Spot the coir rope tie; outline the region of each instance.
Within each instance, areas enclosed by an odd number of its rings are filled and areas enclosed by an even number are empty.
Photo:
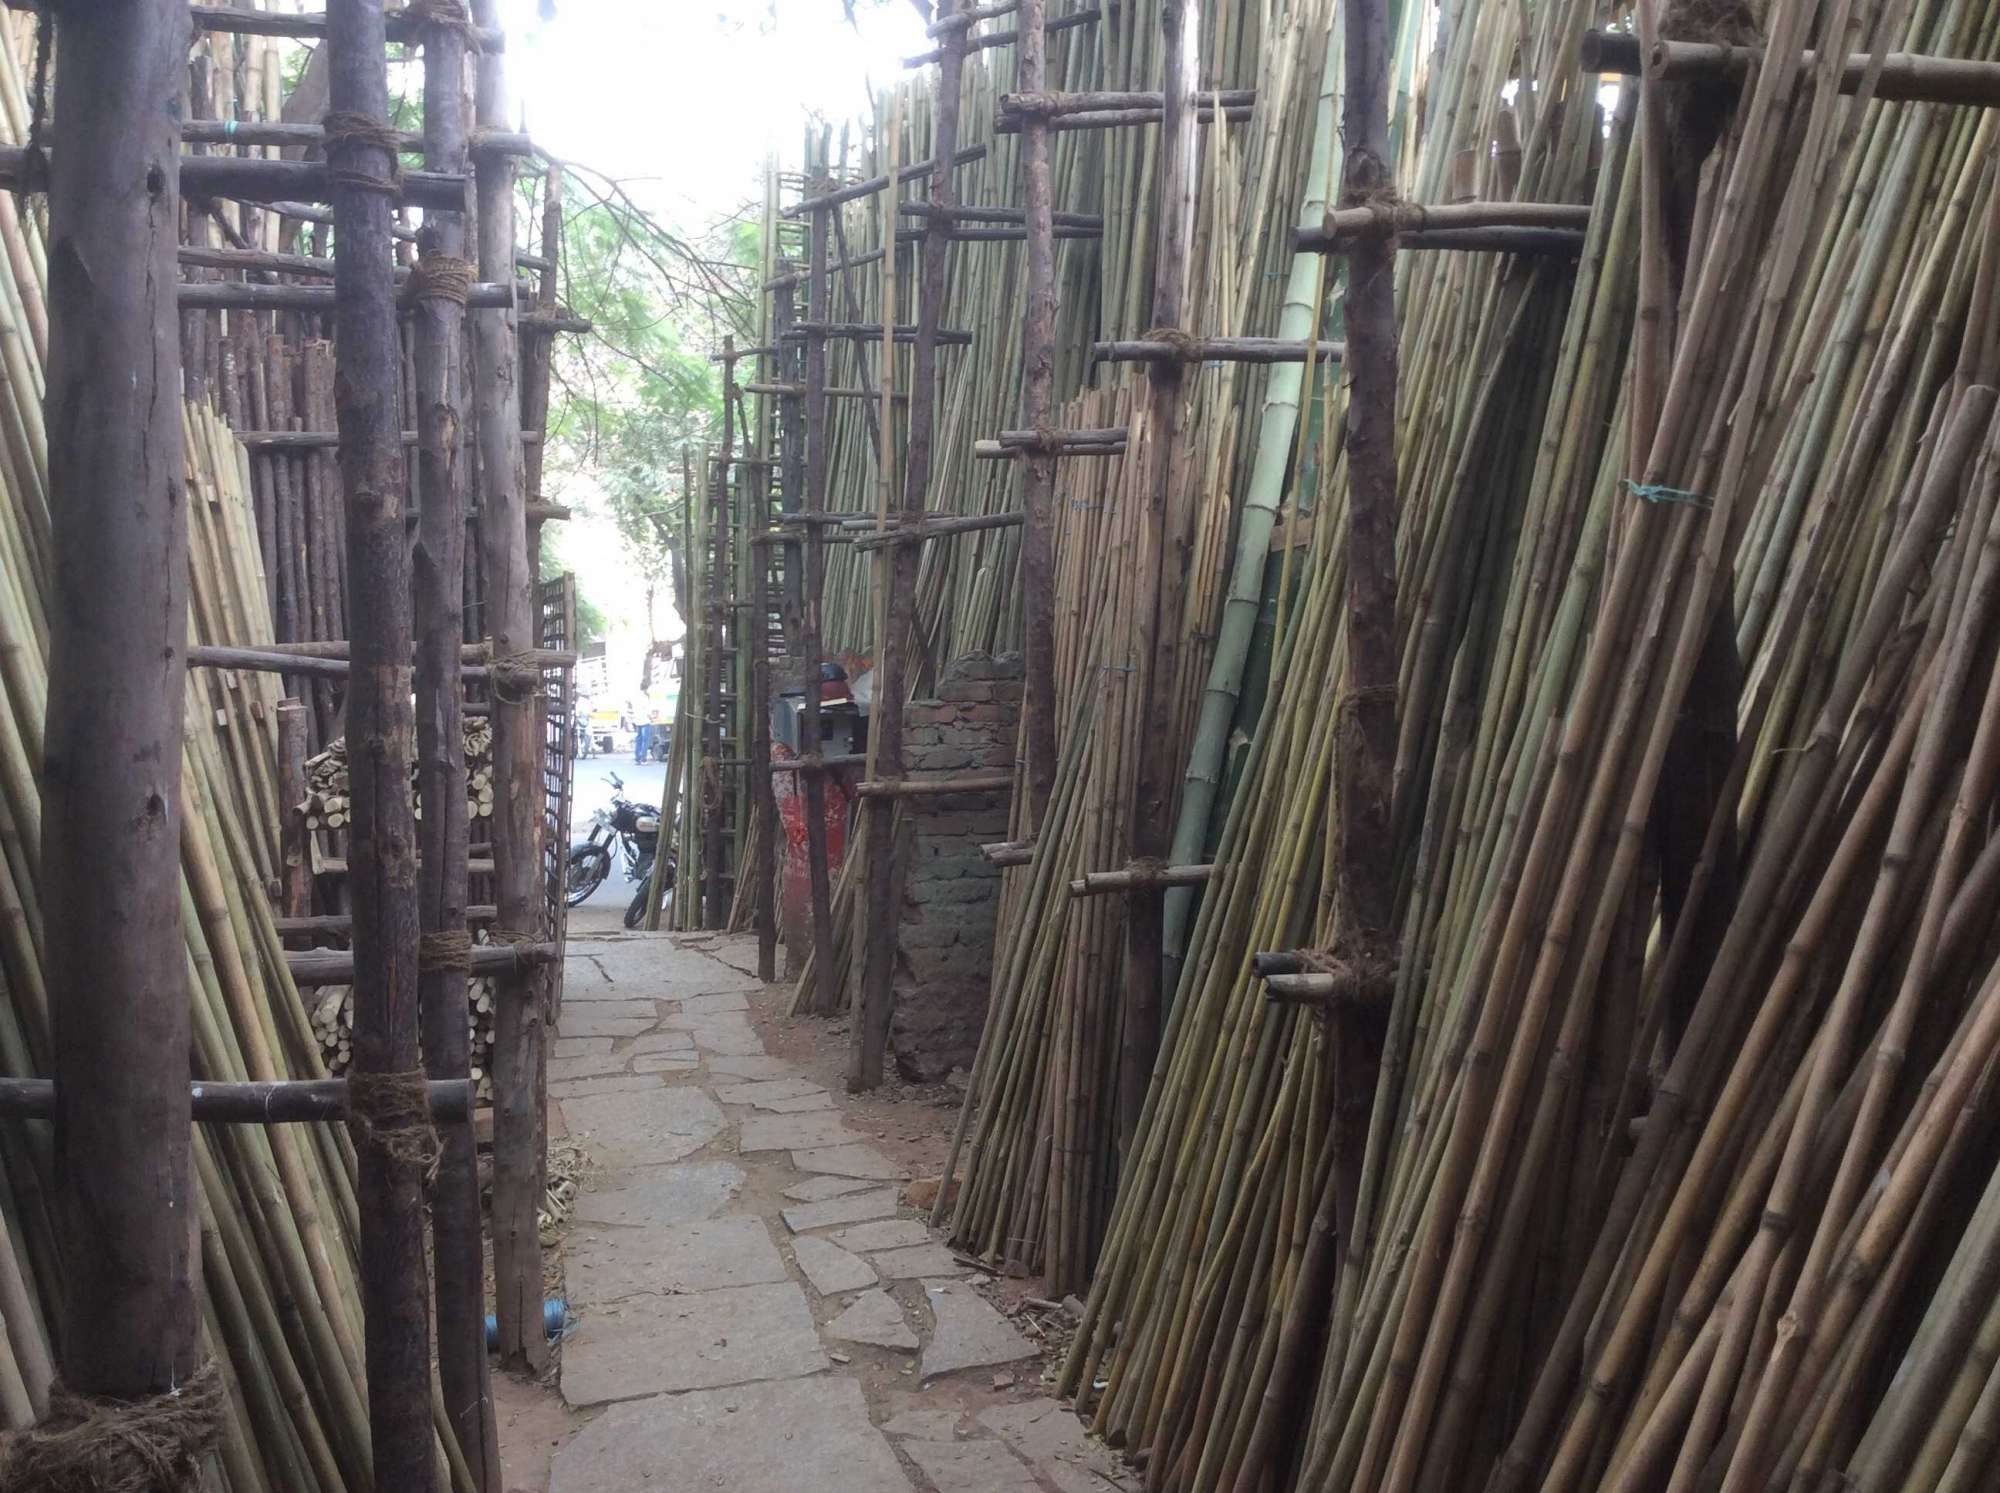
[[[474,279],[474,266],[465,259],[439,254],[428,254],[419,259],[410,272],[405,292],[410,300],[426,299],[441,300],[463,305],[467,302]]]
[[[438,1164],[439,1142],[431,1120],[426,1073],[422,1069],[385,1073],[351,1071],[347,1073],[349,1126],[357,1151],[372,1150],[385,1160],[418,1166],[429,1178]]]
[[[1177,359],[1182,362],[1196,362],[1200,360],[1200,341],[1181,329],[1162,327],[1147,331],[1140,340],[1163,344],[1173,349]]]
[[[511,653],[491,660],[489,678],[493,692],[501,701],[511,704],[522,704],[531,700],[541,678],[535,650],[530,649]]]
[[[329,165],[329,176],[332,183],[388,195],[399,195],[402,187],[401,134],[382,122],[359,112],[333,111],[323,117],[324,148]],[[386,151],[389,170],[386,178],[336,164],[337,154],[355,146],[376,147]]]
[[[48,1414],[40,1423],[0,1439],[0,1485],[15,1493],[196,1493],[202,1486],[202,1463],[219,1440],[226,1408],[225,1388],[215,1361],[209,1360],[183,1385],[162,1394],[135,1401],[103,1399],[72,1393],[57,1383],[50,1387]]]
[[[467,930],[461,928],[425,933],[420,938],[418,967],[420,972],[448,970],[471,970],[471,936]]]

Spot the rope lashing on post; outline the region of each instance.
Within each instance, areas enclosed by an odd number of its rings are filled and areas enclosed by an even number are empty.
[[[1173,349],[1177,360],[1184,363],[1200,362],[1200,340],[1179,329],[1160,326],[1144,333],[1141,340],[1165,345]]]
[[[439,1141],[431,1120],[427,1074],[421,1069],[382,1073],[350,1070],[347,1075],[349,1127],[357,1152],[372,1151],[387,1162],[417,1166],[428,1180],[435,1173],[440,1154]]]
[[[202,1486],[202,1464],[220,1439],[227,1403],[222,1374],[210,1359],[183,1385],[149,1398],[127,1401],[78,1395],[57,1384],[50,1386],[48,1414],[35,1425],[0,1438],[0,1484],[14,1493],[196,1493]]]
[[[324,145],[331,183],[389,195],[399,195],[402,189],[401,134],[385,123],[365,114],[347,111],[331,111],[322,118]],[[385,152],[389,169],[386,178],[336,164],[339,154],[356,147],[373,147]]]
[[[541,682],[541,671],[536,649],[518,651],[492,659],[490,666],[489,679],[494,695],[506,704],[522,704],[530,701]]]
[[[411,269],[405,285],[405,295],[408,300],[431,299],[466,305],[475,276],[475,268],[469,260],[441,254],[425,254]]]
[[[470,932],[462,928],[441,930],[422,934],[419,943],[419,971],[470,970],[472,944]]]

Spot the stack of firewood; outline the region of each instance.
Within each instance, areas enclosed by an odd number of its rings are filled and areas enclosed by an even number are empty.
[[[308,830],[338,830],[349,820],[349,776],[345,737],[333,740],[326,749],[306,762],[308,793],[302,806]],[[491,722],[483,717],[468,717],[463,723],[468,818],[490,817],[494,799]],[[417,817],[422,818],[422,804],[416,765],[412,763],[411,791]]]
[[[352,1060],[352,988],[343,986],[326,988],[311,1009],[311,1022],[329,1073],[337,1077],[346,1073]],[[467,984],[467,1016],[470,1045],[470,1077],[477,1082],[479,1101],[491,1100],[491,1059],[495,1037],[494,994],[490,978],[473,978]]]

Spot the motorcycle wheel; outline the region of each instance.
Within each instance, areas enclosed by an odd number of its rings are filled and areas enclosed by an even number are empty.
[[[648,887],[643,883],[626,910],[623,917],[623,926],[628,930],[639,929],[644,919]]]
[[[586,901],[608,877],[611,867],[610,852],[605,846],[586,844],[573,847],[569,854],[566,869],[565,901],[568,907],[574,908]]]

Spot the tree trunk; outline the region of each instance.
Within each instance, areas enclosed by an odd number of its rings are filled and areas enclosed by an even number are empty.
[[[54,1021],[56,1187],[68,1232],[58,1341],[62,1380],[73,1392],[137,1400],[184,1385],[198,1366],[197,1260],[188,1075],[190,1024],[179,869],[187,549],[175,260],[179,213],[179,119],[190,23],[183,0],[138,0],[115,8],[71,0],[60,5],[53,132],[68,143],[56,156],[50,184],[47,419],[54,555],[45,751],[42,862],[48,982]]]

